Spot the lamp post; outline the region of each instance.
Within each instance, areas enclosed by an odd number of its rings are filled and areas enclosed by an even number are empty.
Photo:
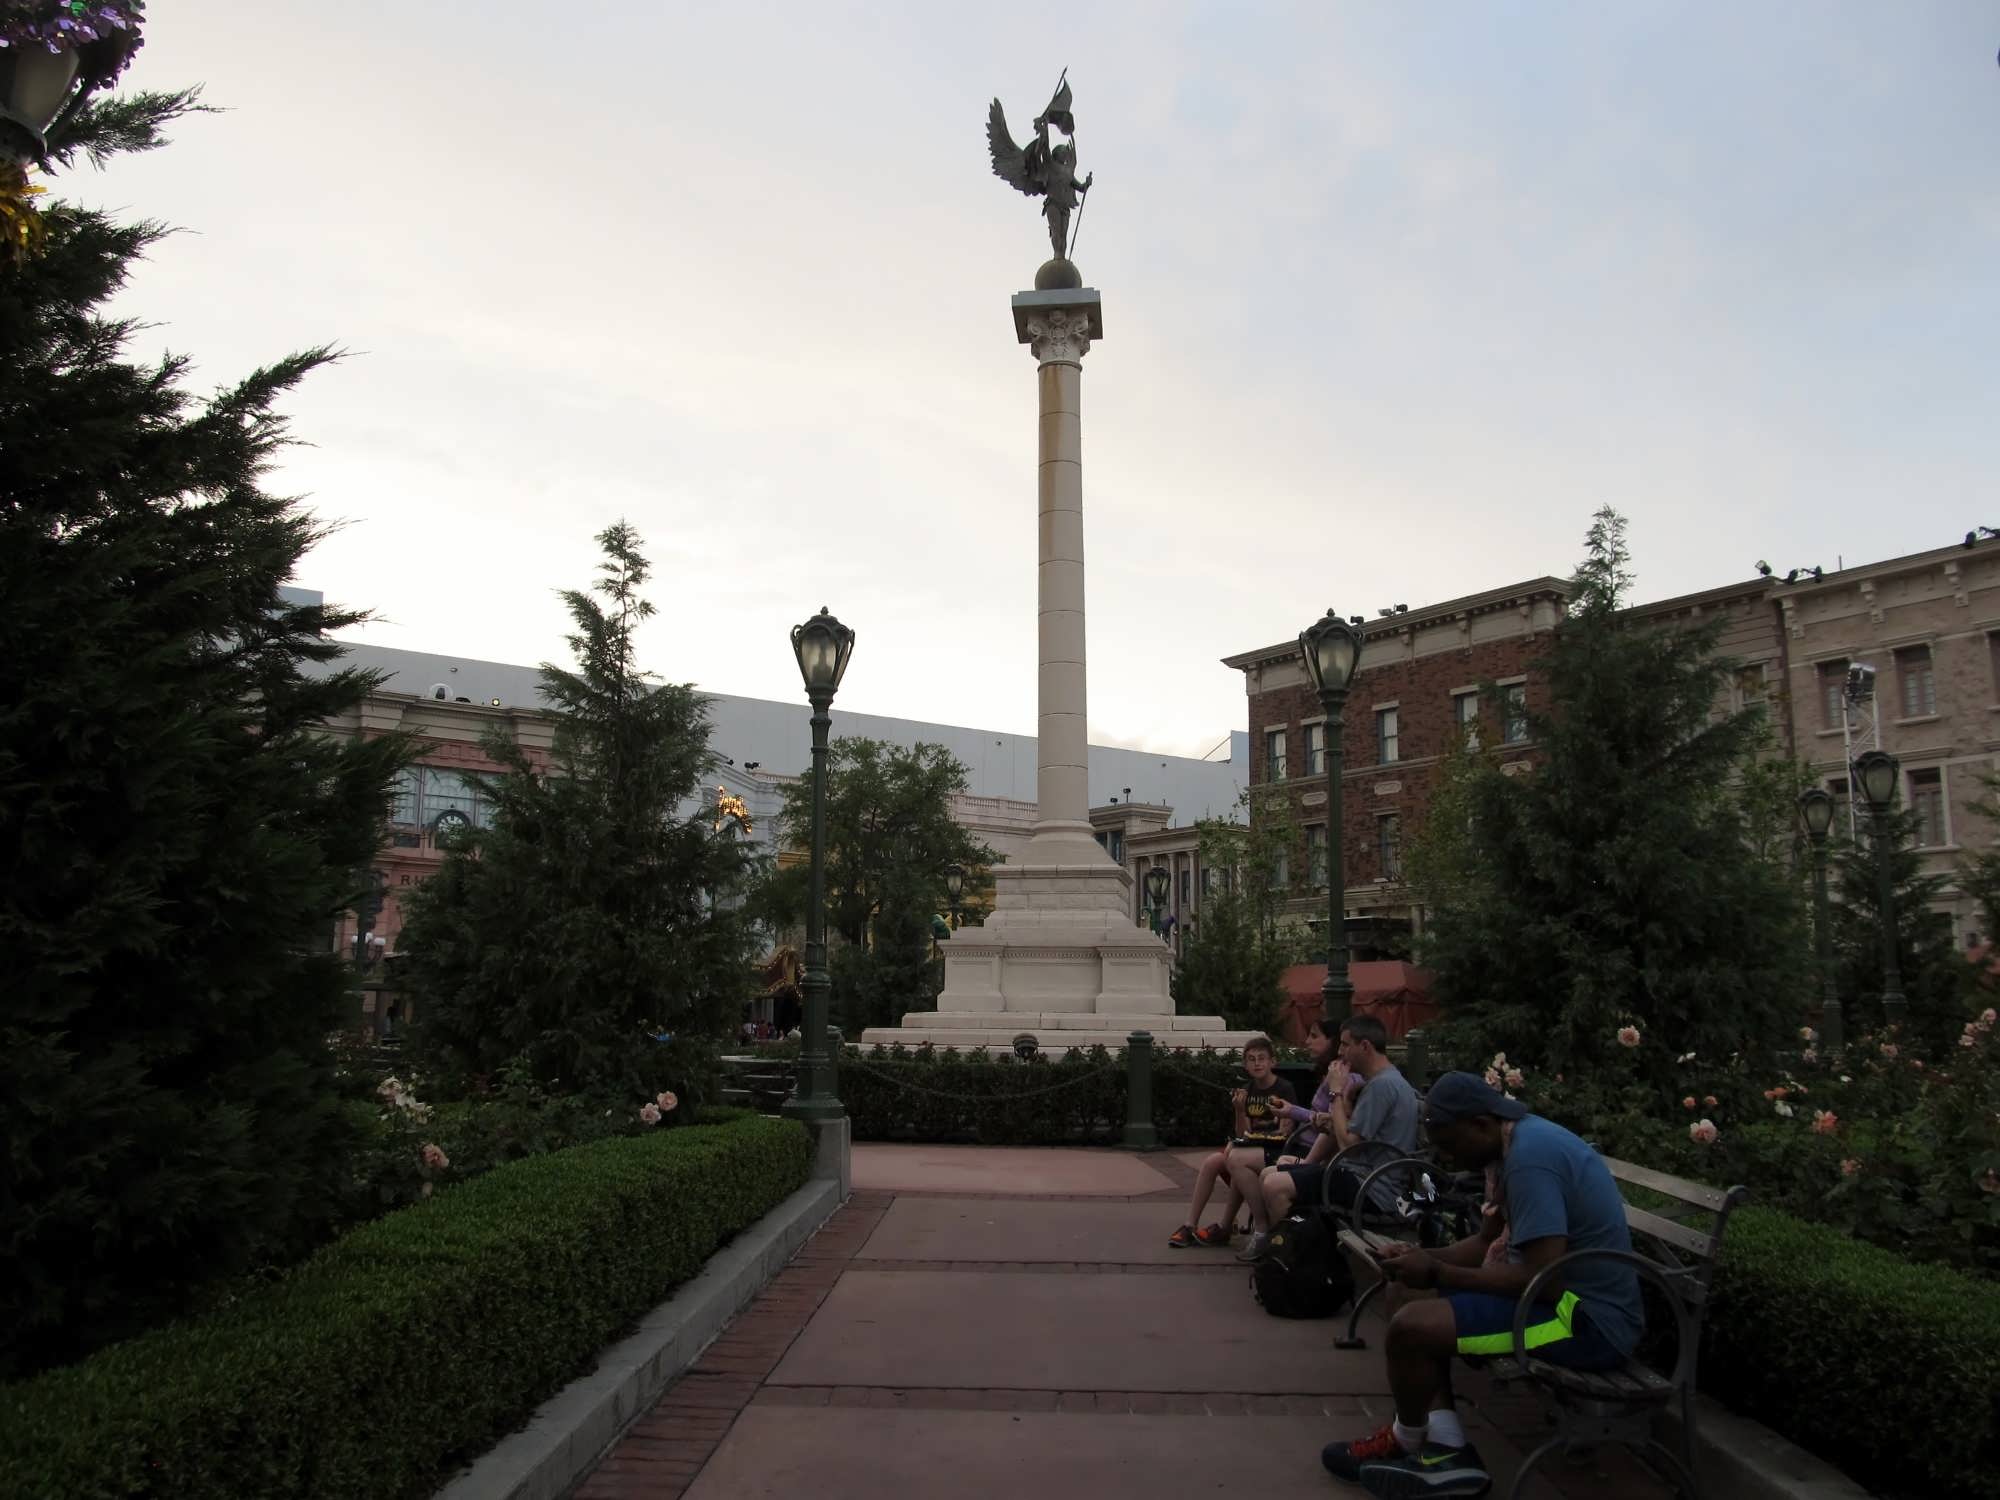
[[[1342,791],[1344,705],[1362,648],[1362,634],[1357,628],[1331,610],[1299,636],[1306,669],[1326,716],[1324,749],[1327,775],[1329,920],[1327,972],[1322,988],[1322,1020],[1328,1035],[1338,1035],[1338,1026],[1350,1015],[1353,995],[1345,930]]]
[[[782,1111],[788,1117],[809,1121],[838,1119],[843,1111],[834,1089],[828,1039],[828,1007],[830,983],[826,959],[824,870],[825,853],[826,784],[830,706],[851,657],[856,633],[842,624],[825,609],[791,631],[791,640],[812,709],[812,800],[809,890],[803,993],[803,1030],[797,1089]]]
[[[1878,899],[1883,968],[1882,1008],[1885,1024],[1899,1027],[1906,1018],[1907,1007],[1900,970],[1897,916],[1890,867],[1893,839],[1888,821],[1900,780],[1900,765],[1895,757],[1881,750],[1871,750],[1858,757],[1853,764],[1854,779],[1859,782],[1870,809],[1878,876]]]
[[[18,166],[31,161],[43,162],[91,91],[114,80],[139,44],[139,17],[130,3],[92,5],[80,22],[71,16],[42,22],[36,39],[19,38],[0,51],[0,159]]]
[[[1822,1044],[1831,1052],[1839,1049],[1844,1043],[1844,1024],[1835,984],[1832,958],[1827,870],[1827,841],[1835,810],[1834,799],[1823,789],[1815,787],[1802,792],[1797,804],[1813,847],[1815,945],[1821,995],[1820,1031]]]
[[[1144,890],[1152,917],[1152,926],[1156,936],[1161,930],[1161,914],[1164,910],[1170,883],[1170,876],[1165,868],[1157,865],[1149,869],[1144,877]]]
[[[964,871],[960,866],[952,865],[945,870],[945,883],[951,917],[951,924],[954,929],[958,928],[960,916],[960,905],[963,887]]]

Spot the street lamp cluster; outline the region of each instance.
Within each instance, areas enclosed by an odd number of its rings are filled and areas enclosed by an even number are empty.
[[[1879,922],[1883,970],[1882,1008],[1885,1024],[1899,1027],[1907,1017],[1907,1003],[1902,987],[1897,917],[1890,857],[1894,841],[1890,818],[1900,781],[1900,764],[1894,756],[1880,750],[1867,751],[1853,761],[1851,782],[1868,805],[1877,863]],[[1804,791],[1797,801],[1814,853],[1816,955],[1821,989],[1821,1044],[1835,1050],[1844,1044],[1844,1020],[1834,981],[1827,872],[1827,843],[1835,812],[1834,798],[1817,786]]]

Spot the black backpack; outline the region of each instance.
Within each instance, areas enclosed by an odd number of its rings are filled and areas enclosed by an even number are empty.
[[[1345,1255],[1341,1253],[1328,1217],[1317,1212],[1307,1215],[1294,1214],[1272,1228],[1267,1253],[1251,1267],[1250,1280],[1254,1296],[1269,1314],[1287,1318],[1325,1318],[1333,1316],[1352,1298],[1353,1280]]]

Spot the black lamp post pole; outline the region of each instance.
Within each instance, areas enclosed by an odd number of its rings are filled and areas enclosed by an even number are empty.
[[[1835,982],[1831,939],[1827,865],[1827,834],[1824,829],[1810,832],[1814,857],[1815,942],[1821,989],[1820,1042],[1828,1051],[1838,1051],[1844,1044],[1844,1022]]]
[[[1345,929],[1342,779],[1344,763],[1343,726],[1347,686],[1322,685],[1320,698],[1325,715],[1325,755],[1328,781],[1327,872],[1329,891],[1329,916],[1327,970],[1322,987],[1322,1018],[1325,1035],[1338,1037],[1340,1025],[1351,1015],[1353,991]]]
[[[803,1021],[798,1084],[795,1096],[784,1108],[789,1116],[806,1120],[838,1118],[843,1110],[831,1087],[828,1039],[830,979],[826,959],[825,908],[825,841],[826,787],[831,691],[810,691],[812,747],[812,803],[806,943],[803,980]]]
[[[1871,806],[1878,870],[1878,896],[1884,981],[1881,1001],[1885,1023],[1892,1027],[1901,1026],[1906,1019],[1907,1007],[1901,977],[1897,915],[1890,863],[1894,840],[1889,825],[1889,807],[1884,804]]]

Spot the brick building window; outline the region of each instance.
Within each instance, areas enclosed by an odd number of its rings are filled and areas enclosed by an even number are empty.
[[[2000,631],[1988,636],[1990,666],[1992,675],[1992,682],[1995,701],[2000,703]]]
[[[1399,709],[1393,706],[1376,710],[1375,716],[1378,764],[1390,764],[1399,760]]]
[[[1397,812],[1377,815],[1377,848],[1379,873],[1385,880],[1399,880],[1401,876],[1400,853],[1400,816]]]
[[[1315,889],[1324,889],[1328,882],[1328,857],[1327,826],[1323,824],[1306,826],[1305,832],[1308,872],[1308,884]]]
[[[1848,663],[1845,659],[1820,663],[1817,669],[1823,728],[1836,729],[1842,726],[1845,701],[1845,691]]]
[[[1503,743],[1511,745],[1525,742],[1528,737],[1528,727],[1526,701],[1526,686],[1523,682],[1507,686],[1504,690],[1503,721]]]
[[[475,777],[434,766],[417,765],[400,772],[392,788],[391,823],[429,830],[440,814],[448,810],[463,814],[477,829],[489,826],[494,809],[484,785]]]
[[[1287,779],[1286,746],[1286,733],[1282,730],[1270,730],[1265,735],[1266,780],[1270,782],[1278,782]]]
[[[1276,890],[1286,890],[1290,884],[1289,853],[1281,849],[1274,853],[1270,873],[1271,887]]]
[[[1739,707],[1745,709],[1765,703],[1769,697],[1765,665],[1759,664],[1741,668],[1736,675],[1736,683]]]
[[[1910,803],[1918,821],[1916,840],[1919,847],[1941,847],[1948,841],[1942,770],[1937,767],[1909,771],[1908,776]]]
[[[1306,774],[1311,777],[1323,777],[1326,773],[1326,727],[1324,723],[1307,724],[1304,729],[1306,764]]]
[[[1934,666],[1929,646],[1896,650],[1895,661],[1901,694],[1903,717],[1910,718],[1935,715],[1937,711]]]
[[[1192,870],[1184,864],[1179,871],[1178,886],[1179,897],[1178,909],[1183,910],[1190,909],[1192,904]]]
[[[1475,749],[1479,746],[1479,695],[1476,689],[1453,694],[1453,715],[1468,748]]]

